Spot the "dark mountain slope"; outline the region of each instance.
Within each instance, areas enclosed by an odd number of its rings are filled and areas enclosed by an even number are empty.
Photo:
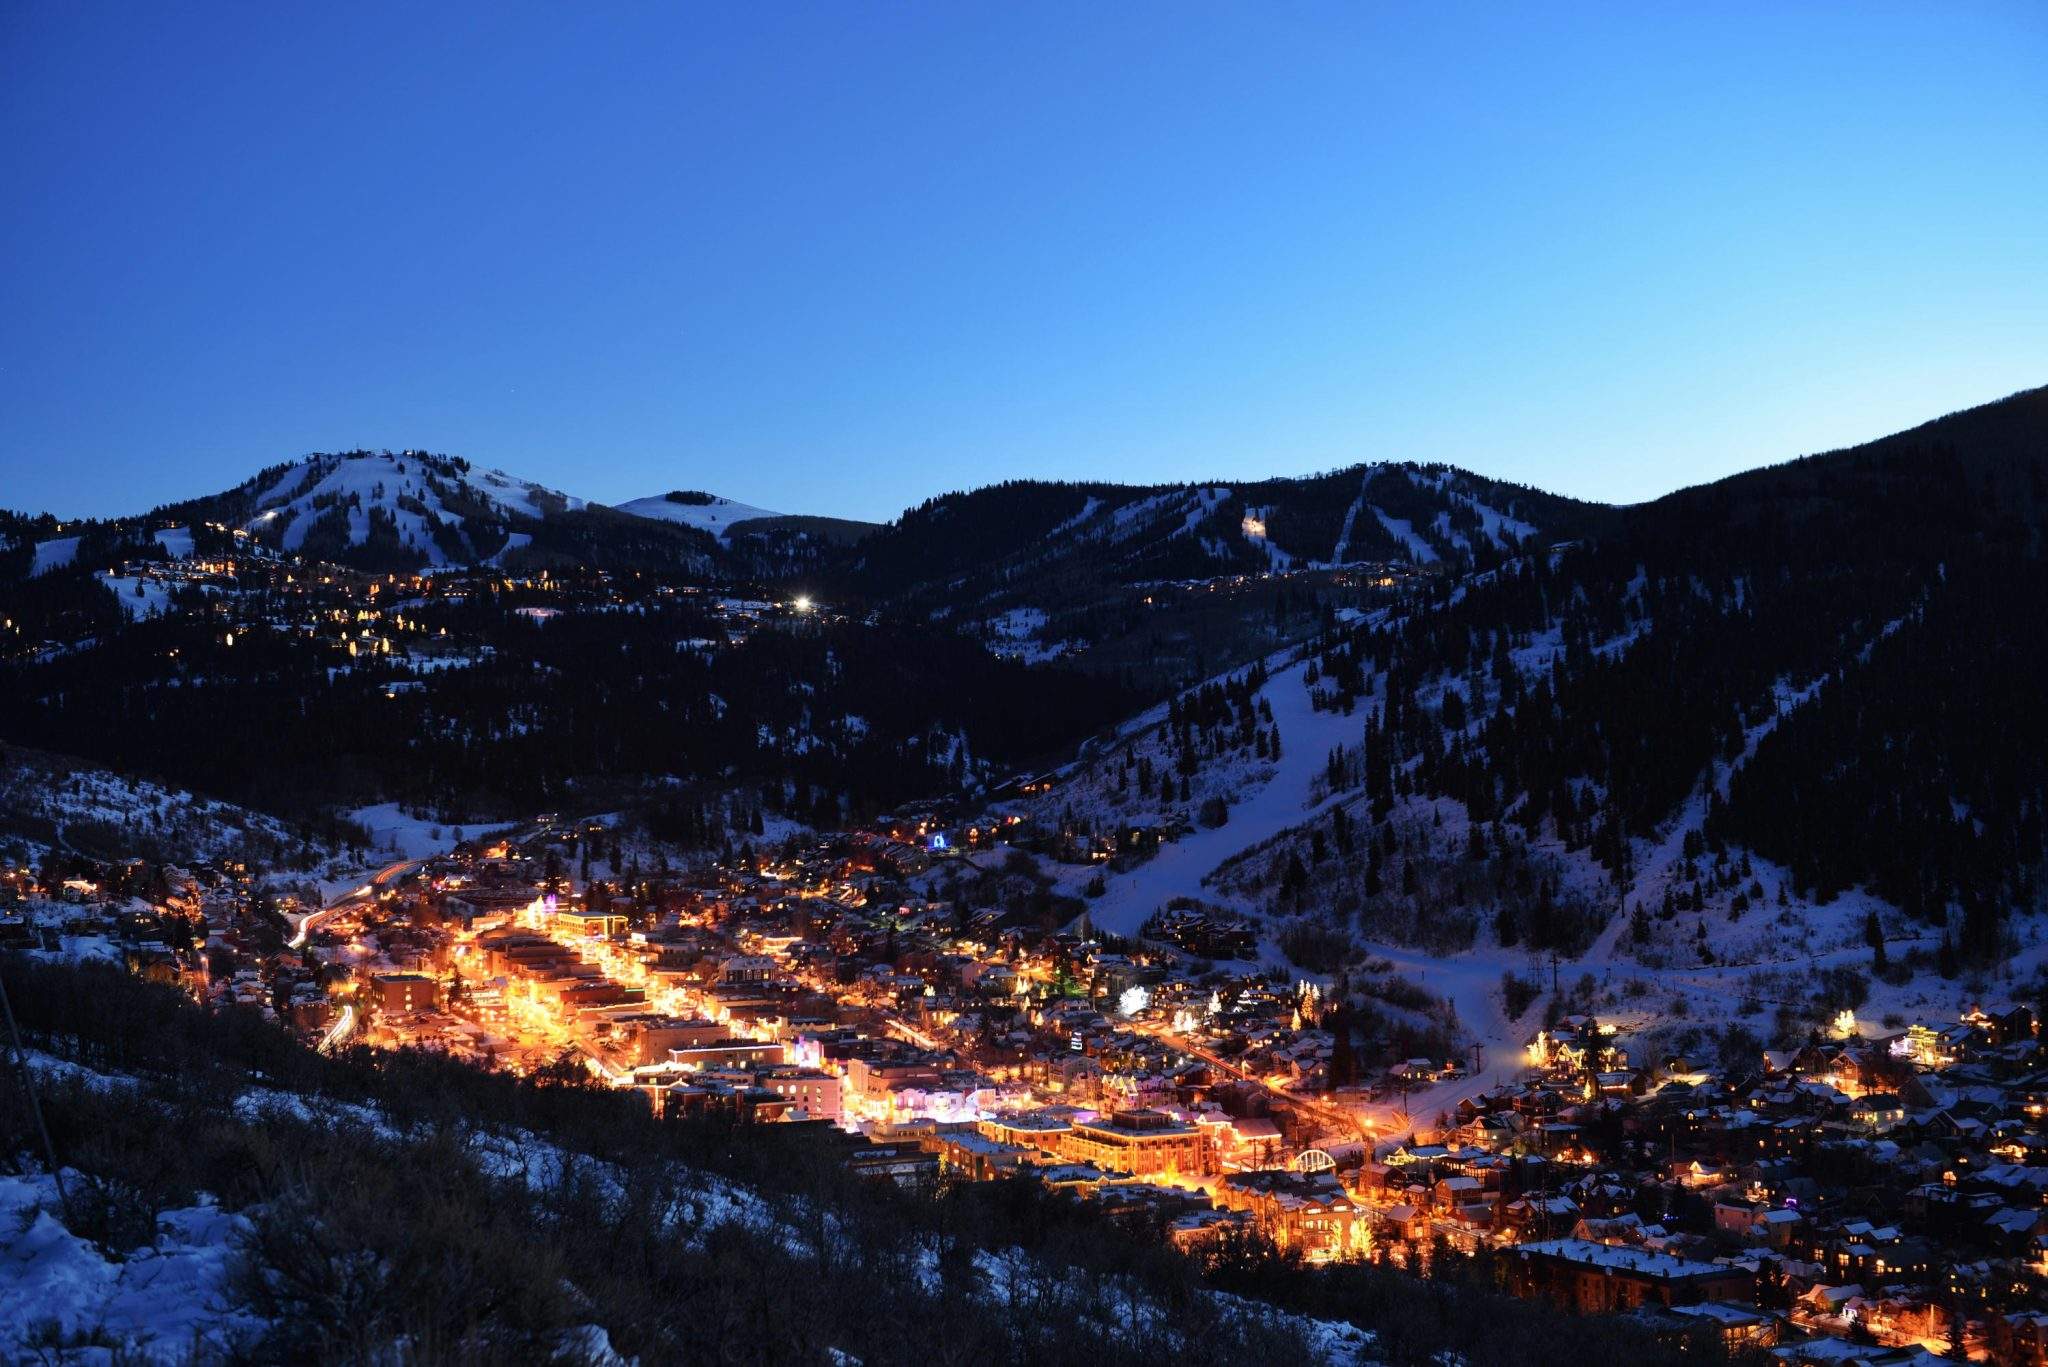
[[[1230,483],[1141,486],[1011,482],[929,500],[859,545],[846,577],[854,588],[906,617],[953,623],[1002,650],[1034,658],[1065,656],[1099,673],[1138,679],[1152,686],[1192,682],[1308,635],[1331,609],[1358,603],[1368,582],[1388,587],[1417,575],[1456,575],[1493,565],[1536,545],[1592,534],[1609,525],[1614,511],[1435,466],[1377,464],[1309,477]]]
[[[1558,554],[1526,556],[1390,630],[1361,630],[1326,655],[1325,671],[1341,691],[1357,695],[1377,669],[1389,671],[1363,782],[1389,801],[1400,787],[1460,798],[1482,822],[1503,818],[1591,851],[1625,882],[1637,840],[1656,835],[1694,799],[1710,840],[1737,840],[1790,868],[1801,889],[1821,896],[1861,883],[1932,923],[1949,922],[1970,953],[1993,954],[2006,913],[2038,898],[2048,769],[2037,700],[2048,589],[2042,558],[2048,462],[2048,391],[2032,391],[1876,442],[1757,471],[1623,511],[1613,532]],[[1412,701],[1425,685],[1450,680],[1461,695],[1457,718]]]
[[[1093,578],[1125,584],[1184,574],[1215,574],[1285,565],[1392,561],[1486,563],[1529,542],[1583,535],[1606,525],[1611,510],[1440,466],[1376,463],[1315,476],[1242,482],[1146,486],[1012,481],[928,500],[862,544],[858,565],[862,585],[877,596],[931,598],[967,608],[975,596],[998,592],[1025,571],[1084,569]]]

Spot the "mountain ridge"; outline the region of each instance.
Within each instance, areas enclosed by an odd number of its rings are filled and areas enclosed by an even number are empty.
[[[1021,765],[1080,744],[1117,709],[1209,686],[1250,662],[1306,651],[1318,705],[1357,719],[1330,762],[1327,797],[1372,836],[1330,863],[1314,858],[1313,831],[1274,849],[1320,871],[1311,893],[1260,864],[1238,881],[1272,913],[1441,932],[1426,901],[1467,856],[1424,831],[1466,831],[1480,850],[1557,849],[1580,871],[1575,886],[1491,886],[1462,934],[1486,935],[1489,916],[1527,942],[1575,949],[1644,913],[1643,952],[1684,955],[1707,909],[1736,918],[1736,885],[1668,846],[1752,851],[1813,906],[1856,888],[1982,963],[2048,886],[2048,741],[2028,694],[2048,664],[2017,603],[2048,598],[2048,391],[2037,388],[1863,445],[1788,461],[1623,508],[1565,500],[1442,467],[1376,463],[1288,481],[1154,486],[1016,481],[929,500],[888,526],[839,544],[804,530],[767,541],[737,519],[722,536],[585,504],[442,458],[384,455],[328,489],[334,462],[275,468],[217,497],[127,527],[76,531],[60,557],[32,518],[9,522],[7,615],[25,642],[8,657],[21,741],[103,758],[114,734],[187,783],[215,743],[157,735],[152,719],[192,704],[185,671],[207,660],[206,688],[239,687],[246,715],[268,715],[276,679],[294,679],[296,716],[316,693],[352,741],[351,797],[400,778],[439,794],[461,782],[533,803],[583,773],[772,774],[819,807],[818,783],[900,797],[925,782],[996,779],[983,756]],[[123,561],[197,555],[277,507],[274,556],[304,555],[328,526],[353,528],[363,478],[381,469],[425,510],[384,537],[461,536],[470,552],[496,557],[481,596],[406,612],[471,641],[458,671],[401,636],[388,660],[253,632],[230,658],[205,638],[226,587],[151,589]],[[549,584],[539,570],[581,565],[652,571],[650,583]],[[417,779],[405,758],[449,741],[437,707],[464,717],[434,779]],[[659,746],[627,746],[608,728],[627,716]],[[417,732],[385,737],[371,718],[409,719]],[[250,598],[282,626],[290,599]],[[498,714],[513,706],[540,718],[508,731]],[[556,613],[537,638],[522,609]]]

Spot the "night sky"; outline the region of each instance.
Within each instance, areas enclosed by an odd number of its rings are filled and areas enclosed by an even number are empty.
[[[0,507],[107,516],[221,488],[313,449],[428,447],[605,501],[698,486],[769,508],[883,519],[931,494],[1009,477],[1230,480],[1381,459],[1440,460],[1582,496],[1624,501],[1892,430],[2048,380],[2048,5],[1320,5],[1316,4],[145,4],[12,0],[0,16]]]

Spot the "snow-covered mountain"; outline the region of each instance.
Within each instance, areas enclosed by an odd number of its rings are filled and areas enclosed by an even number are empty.
[[[1402,562],[1451,568],[1481,566],[1528,548],[1586,534],[1613,511],[1440,465],[1371,463],[1321,475],[1242,482],[1142,486],[1015,481],[935,498],[915,508],[862,548],[862,567],[876,590],[936,594],[959,611],[990,597],[1069,580],[1076,573],[1118,584],[1219,575]]]
[[[781,518],[784,514],[704,492],[679,490],[660,495],[635,499],[617,506],[618,511],[655,520],[669,522],[704,530],[724,540],[736,524],[751,520]]]
[[[611,507],[460,458],[420,451],[356,451],[315,454],[269,467],[230,489],[161,506],[145,514],[81,523],[0,510],[0,578],[41,578],[64,569],[108,571],[133,560],[190,556],[198,527],[224,539],[232,528],[280,554],[297,555],[377,573],[480,566],[513,570],[579,565],[610,569],[726,578],[776,578],[811,570],[878,530],[873,524],[784,513],[698,491],[675,491]]]
[[[928,500],[856,547],[852,572],[865,591],[926,620],[952,622],[1005,653],[1028,659],[1067,658],[1091,668],[1126,670],[1183,682],[1209,674],[1219,660],[1249,660],[1317,627],[1317,614],[1300,610],[1319,581],[1368,577],[1387,585],[1422,577],[1448,580],[1547,546],[1589,535],[1611,521],[1616,511],[1442,466],[1379,462],[1306,477],[1158,485],[1012,481]]]
[[[260,475],[241,489],[250,499],[241,525],[261,539],[283,550],[329,556],[346,549],[384,550],[396,557],[415,557],[427,567],[487,562],[530,541],[530,535],[512,530],[518,522],[539,521],[588,507],[587,502],[494,469],[481,469],[459,459],[412,452],[355,452],[315,455]]]

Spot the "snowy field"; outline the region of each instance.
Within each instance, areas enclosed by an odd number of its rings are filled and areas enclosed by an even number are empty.
[[[481,833],[486,826],[466,827],[439,821],[429,816],[414,816],[395,801],[355,809],[345,813],[348,819],[364,827],[370,834],[374,849],[378,854],[402,859],[423,859],[451,848],[467,836]]]

